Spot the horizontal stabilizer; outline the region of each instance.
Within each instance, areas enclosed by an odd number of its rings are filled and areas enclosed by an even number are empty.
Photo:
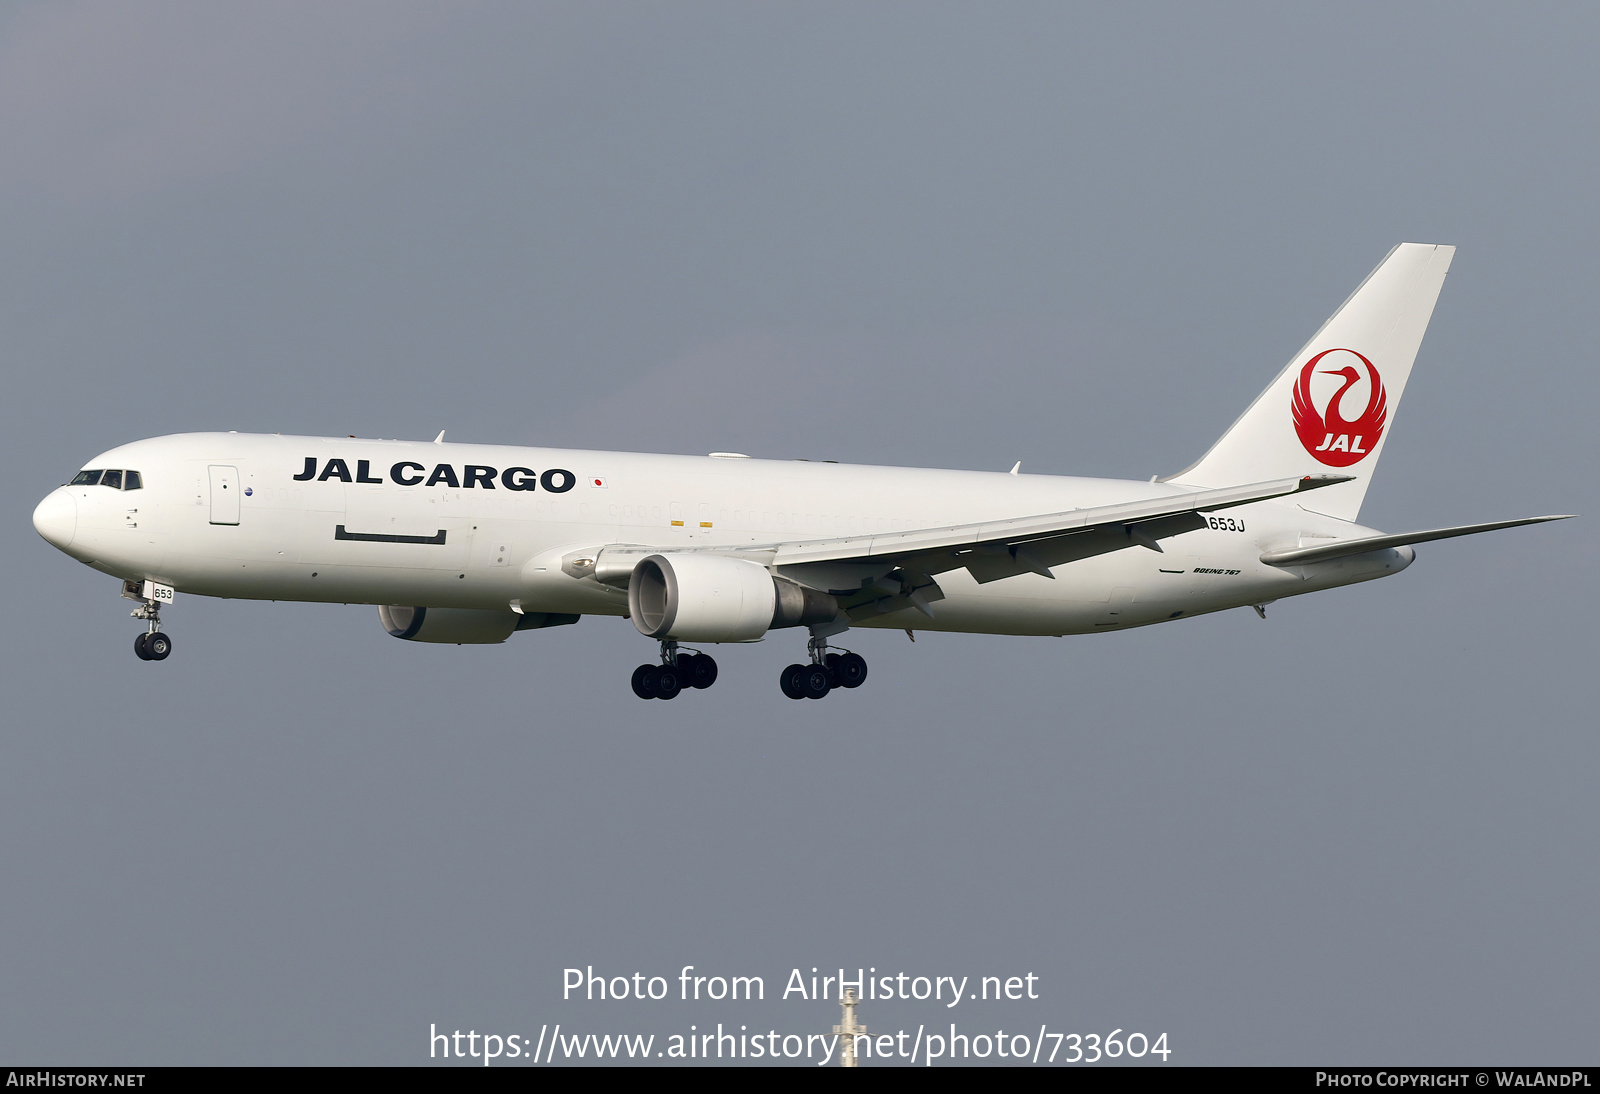
[[[1333,542],[1325,545],[1267,552],[1260,556],[1260,561],[1268,565],[1283,566],[1320,562],[1394,547],[1473,534],[1500,529],[1570,518],[1573,514],[1543,516],[1370,537]]]

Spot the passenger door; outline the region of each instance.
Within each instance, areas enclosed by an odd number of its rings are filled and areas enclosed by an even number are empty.
[[[210,523],[214,525],[238,525],[240,521],[240,496],[239,475],[236,467],[224,465],[209,465],[210,485]]]

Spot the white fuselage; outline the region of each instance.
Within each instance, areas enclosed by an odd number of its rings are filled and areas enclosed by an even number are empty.
[[[156,581],[187,593],[219,597],[507,610],[624,616],[628,610],[627,592],[562,572],[562,556],[615,544],[728,548],[999,520],[1181,494],[1187,487],[1133,481],[734,458],[639,454],[447,443],[203,433],[153,438],[112,449],[84,466],[138,470],[140,490],[65,485],[42,502],[35,522],[47,539],[78,560],[118,578]],[[1413,559],[1408,546],[1304,566],[1269,566],[1258,561],[1262,552],[1370,536],[1370,529],[1310,511],[1313,495],[1245,505],[1212,515],[1210,527],[1161,540],[1161,551],[1134,546],[1055,567],[1052,579],[1031,572],[980,584],[962,568],[938,575],[944,597],[928,616],[908,608],[856,625],[1030,635],[1089,634],[1247,605],[1397,573]]]

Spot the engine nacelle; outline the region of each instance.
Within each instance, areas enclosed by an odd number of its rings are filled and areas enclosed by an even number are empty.
[[[696,642],[742,642],[757,640],[769,629],[826,622],[836,617],[839,608],[832,597],[773,576],[764,566],[749,560],[702,553],[650,554],[635,565],[628,585],[630,614],[636,628],[648,637]]]

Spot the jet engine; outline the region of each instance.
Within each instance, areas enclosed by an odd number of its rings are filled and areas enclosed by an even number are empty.
[[[462,644],[490,644],[505,642],[515,631],[576,623],[579,616],[550,613],[518,613],[511,611],[429,607],[389,606],[379,606],[380,621],[390,635],[407,641]]]
[[[695,642],[743,642],[757,640],[769,629],[829,622],[839,613],[833,597],[773,576],[764,566],[750,560],[700,553],[650,554],[635,565],[628,586],[630,615],[637,629],[647,637]]]

